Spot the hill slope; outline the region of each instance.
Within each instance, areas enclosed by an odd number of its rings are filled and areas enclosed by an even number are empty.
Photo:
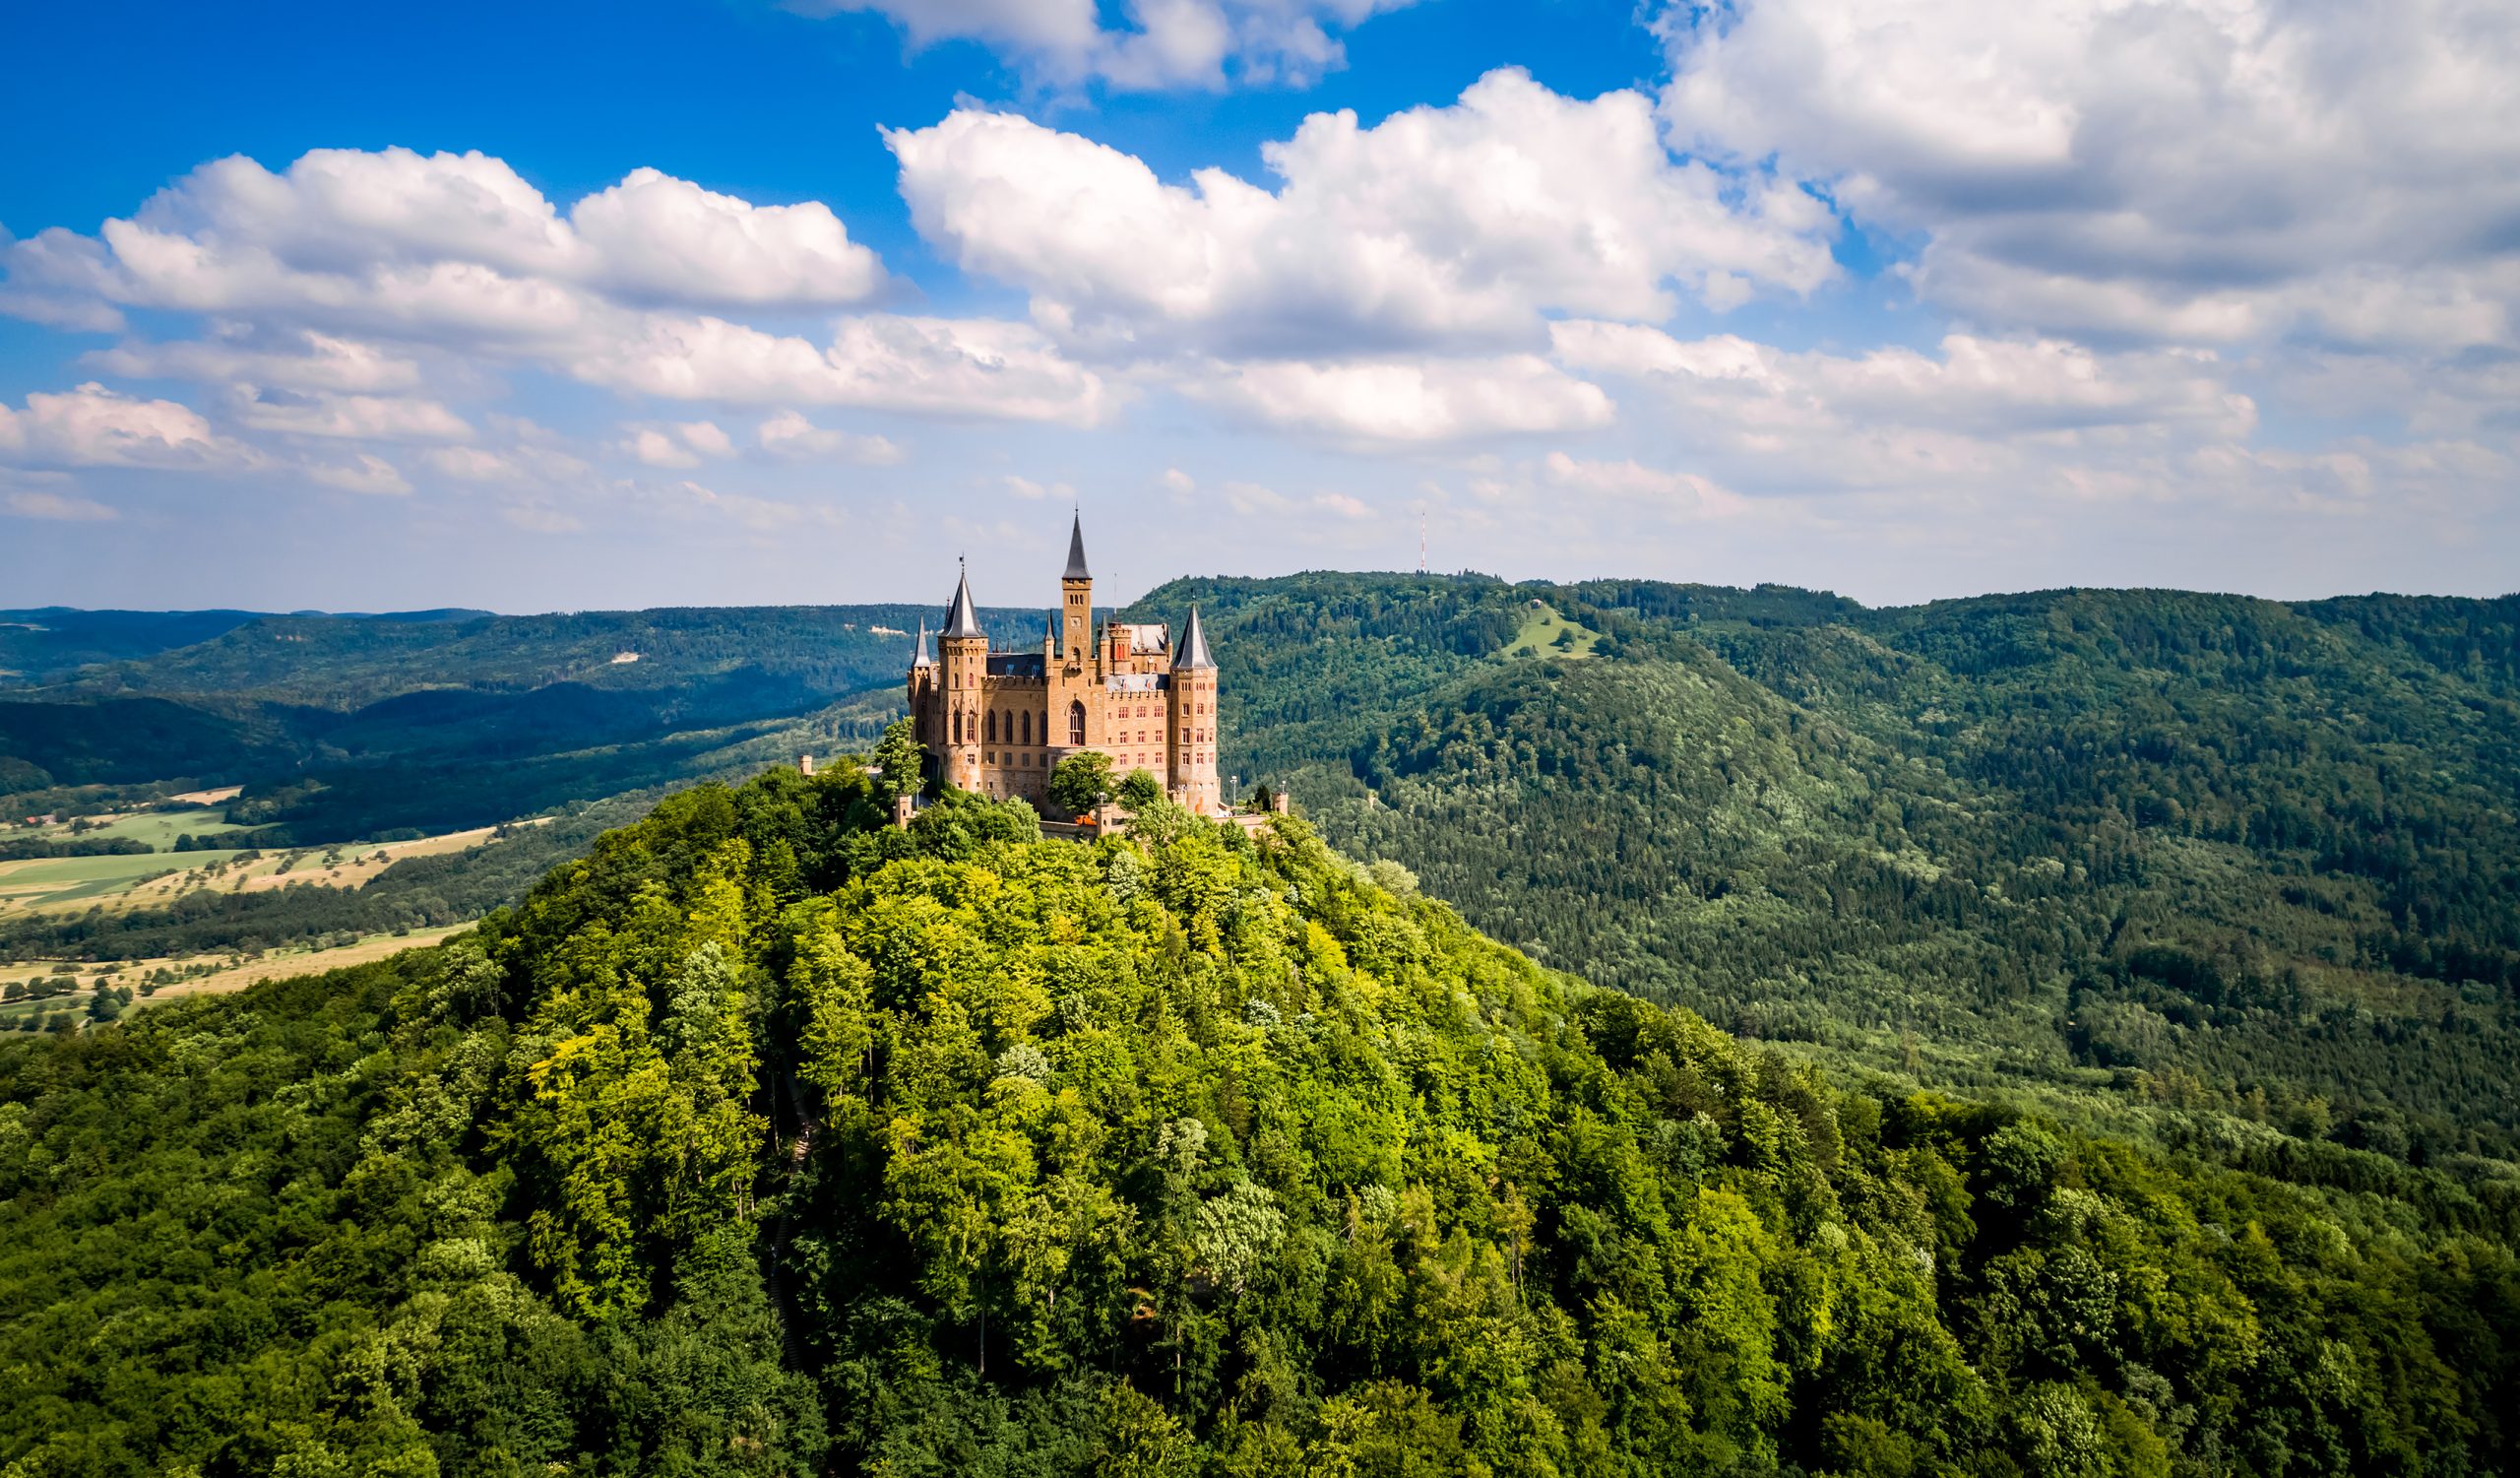
[[[1125,613],[1163,620],[1201,601],[1224,673],[1226,771],[1291,785],[1334,843],[1407,866],[1480,927],[1556,964],[1836,1064],[1894,1070],[1972,1090],[2036,1086],[2052,1106],[2111,1124],[2171,1104],[2423,1163],[2514,1157],[2520,1108],[2520,603],[2368,597],[2296,605],[2166,592],[2053,592],[1878,610],[1821,593],[1606,582],[1561,588],[1449,577],[1314,574],[1265,581],[1181,581]],[[540,829],[460,861],[391,870],[351,899],[275,898],[214,912],[0,927],[0,954],[100,959],[468,919],[668,786],[867,742],[891,713],[908,607],[662,612],[390,623],[345,618],[265,617],[0,705],[0,752],[78,776],[169,779],[177,759],[248,784],[227,818],[298,842],[478,825],[628,795],[596,821]]]
[[[1403,862],[1479,926],[1602,983],[1686,1005],[1746,1034],[1820,1044],[1834,1060],[1928,1070],[1948,1083],[2035,1082],[2226,1110],[2270,1125],[2411,1155],[2512,1154],[2520,1110],[2520,718],[2511,677],[2520,603],[2362,600],[2302,606],[2165,593],[2062,592],[1881,611],[1803,592],[1618,584],[1548,590],[1403,576],[1310,576],[1279,582],[1186,582],[1150,597],[1151,610],[1201,601],[1223,671],[1228,768],[1284,778],[1340,846]],[[1603,636],[1586,661],[1499,656],[1535,598]],[[1310,675],[1313,654],[1337,654],[1325,682]]]
[[[1850,1092],[1680,1014],[1552,974],[1472,933],[1451,911],[1337,858],[1291,821],[1256,839],[1168,812],[1092,848],[1035,840],[1025,811],[955,797],[894,833],[864,779],[851,771],[686,792],[555,873],[472,939],[348,972],[168,1008],[91,1035],[0,1045],[0,1355],[10,1408],[0,1457],[19,1471],[900,1473],[2360,1472],[2499,1470],[2520,1344],[2520,1188],[2266,1136],[2201,1161],[2104,1141],[1989,1107],[1893,1088]]]

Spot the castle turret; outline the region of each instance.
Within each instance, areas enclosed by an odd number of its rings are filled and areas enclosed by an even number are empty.
[[[1195,604],[1191,607],[1172,663],[1168,686],[1169,791],[1174,800],[1197,813],[1211,813],[1223,808],[1217,774],[1216,739],[1217,672]]]
[[[942,757],[945,778],[961,790],[979,789],[981,728],[986,698],[987,638],[977,619],[966,573],[961,574],[945,627],[939,635],[941,702],[938,741],[935,746]]]
[[[1040,630],[1039,650],[1018,632],[1013,646],[993,654],[964,571],[940,630],[920,621],[911,654],[907,683],[917,734],[934,778],[972,795],[1046,802],[1047,781],[1061,762],[1079,750],[1101,752],[1119,769],[1150,771],[1179,803],[1212,814],[1221,809],[1216,743],[1218,675],[1199,612],[1194,607],[1177,633],[1164,625],[1109,621],[1098,629],[1080,519],[1072,519],[1059,604]]]
[[[1071,543],[1065,570],[1061,578],[1060,655],[1066,663],[1082,665],[1087,661],[1094,645],[1092,613],[1092,579],[1082,542],[1081,514],[1072,515]]]
[[[914,733],[920,743],[941,749],[938,732],[938,669],[931,654],[928,629],[922,616],[918,624],[906,680],[908,706]]]

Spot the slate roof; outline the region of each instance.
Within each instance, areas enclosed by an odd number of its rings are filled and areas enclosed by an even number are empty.
[[[1063,580],[1087,580],[1091,577],[1082,541],[1081,526],[1081,514],[1073,516],[1071,543]]]
[[[963,639],[983,637],[984,633],[977,620],[974,604],[969,588],[967,572],[958,577],[958,586],[949,614],[947,626],[940,634],[943,639]]]
[[[1213,670],[1216,666],[1208,648],[1197,608],[1193,605],[1189,611],[1181,644],[1181,657],[1174,665],[1176,670]]]

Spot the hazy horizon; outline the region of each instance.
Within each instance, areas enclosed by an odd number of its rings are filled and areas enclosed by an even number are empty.
[[[604,605],[509,609],[459,602],[358,609],[345,608],[79,606],[61,602],[0,609],[14,615],[57,609],[82,612],[180,613],[227,610],[257,615],[390,618],[458,610],[500,617],[564,616],[594,612],[682,609],[712,610],[930,608],[942,618],[950,600],[893,599],[784,601],[650,602],[632,606]],[[2520,587],[2475,595],[2391,589],[2342,590],[2302,595],[2266,595],[2245,591],[2165,586],[2043,586],[1984,590],[1907,601],[1871,602],[1841,591],[1777,581],[1745,583],[1699,581],[1670,583],[1742,590],[1768,585],[1853,600],[1868,609],[1879,610],[2078,591],[2177,594],[2261,600],[2290,604],[2375,597],[2497,600],[2520,596]],[[1176,574],[1122,599],[1112,600],[1098,583],[1095,607],[1098,611],[1133,606],[1175,581],[1210,579],[1262,581],[1321,574],[1492,580],[1512,587],[1582,584],[1541,576],[1512,579],[1477,570],[1346,569],[1324,566],[1268,576]],[[990,597],[976,600],[985,619],[991,612],[1035,612],[1056,610],[1055,599],[1033,604]],[[1614,574],[1583,577],[1583,581],[1652,581],[1663,577]]]

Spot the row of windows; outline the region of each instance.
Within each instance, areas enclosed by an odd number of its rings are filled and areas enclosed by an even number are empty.
[[[957,712],[951,716],[951,742],[957,745],[975,741],[993,743],[1003,740],[1027,745],[1034,741],[1032,717],[1029,712],[1005,717],[1002,736],[1000,715],[992,709],[978,726],[970,725],[967,714]],[[1071,704],[1069,745],[1080,746],[1085,743],[1085,715],[1082,703]],[[1194,729],[1187,738],[1194,742],[1212,742],[1212,732]],[[1148,731],[1139,730],[1134,737],[1137,743],[1151,742]],[[1121,735],[1120,739],[1127,742],[1128,736]],[[1043,740],[1048,739],[1045,726]]]
[[[1046,757],[1040,751],[1009,750],[983,750],[982,763],[991,766],[1001,765],[1017,768],[1041,768],[1046,766]],[[1161,762],[1162,755],[1141,751],[1122,751],[1111,754],[1115,767],[1146,767]],[[1212,763],[1214,758],[1212,750],[1183,750],[1178,762],[1188,765]]]

